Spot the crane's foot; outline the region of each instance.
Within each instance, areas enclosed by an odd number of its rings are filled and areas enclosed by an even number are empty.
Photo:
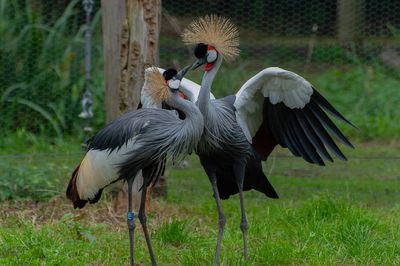
[[[127,223],[129,232],[130,248],[130,265],[133,266],[134,266],[134,239],[135,221],[134,223],[135,216],[133,212],[129,211],[128,210],[127,217]]]

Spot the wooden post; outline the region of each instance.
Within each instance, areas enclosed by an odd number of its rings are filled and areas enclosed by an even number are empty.
[[[139,103],[141,90],[144,80],[144,71],[147,65],[158,65],[158,55],[159,35],[161,15],[161,0],[101,0],[103,39],[105,85],[105,95],[106,121],[109,122],[126,112],[136,109]],[[115,207],[126,206],[127,198],[126,188],[121,190],[122,184],[114,186],[119,192],[115,203]],[[134,194],[134,204],[136,210],[141,199],[139,193]],[[136,190],[140,188],[142,180],[138,184],[135,180]]]
[[[161,16],[161,4],[160,0],[101,0],[102,16],[103,38],[104,60],[104,67],[106,87],[105,97],[106,119],[108,123],[124,112],[135,109],[138,105],[140,97],[140,90],[143,84],[144,70],[146,65],[153,64],[158,65],[158,48],[159,32]]]
[[[364,10],[364,0],[337,0],[337,18],[338,38],[341,44],[345,45],[351,42],[357,41],[362,31],[362,27]]]

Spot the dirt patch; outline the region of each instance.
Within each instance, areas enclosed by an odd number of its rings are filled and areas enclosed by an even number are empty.
[[[126,230],[126,209],[121,206],[116,209],[112,201],[104,200],[96,204],[88,205],[84,208],[74,210],[71,203],[65,199],[60,197],[55,197],[48,202],[20,201],[11,201],[0,203],[0,225],[7,226],[7,222],[16,218],[30,221],[34,224],[40,225],[60,221],[65,215],[72,214],[74,220],[82,222],[86,224],[98,224],[100,223],[108,225],[116,230]],[[149,226],[156,228],[165,221],[169,221],[173,219],[184,219],[190,217],[190,210],[184,207],[169,203],[157,198],[152,200],[150,211],[147,215],[151,217],[149,220]]]

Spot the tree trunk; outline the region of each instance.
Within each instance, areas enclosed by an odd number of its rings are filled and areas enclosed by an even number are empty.
[[[139,103],[141,90],[144,80],[144,70],[149,65],[158,65],[158,56],[159,34],[161,15],[161,0],[101,0],[103,40],[105,81],[106,85],[105,94],[106,121],[109,122],[126,112],[136,109]],[[141,197],[135,194],[135,202]],[[118,198],[126,198],[126,191],[124,196],[119,195]],[[116,201],[117,206],[120,200]]]
[[[123,113],[135,109],[138,105],[140,98],[140,91],[143,84],[144,70],[147,65],[153,64],[158,65],[158,47],[159,31],[161,16],[160,17],[161,5],[160,0],[149,0],[145,1],[133,0],[102,0],[102,20],[103,34],[104,66],[106,86],[105,102],[107,123],[111,121]]]
[[[364,0],[338,0],[337,5],[337,10],[338,22],[337,26],[338,30],[338,38],[341,44],[346,45],[352,42],[358,41],[361,36],[364,11]]]

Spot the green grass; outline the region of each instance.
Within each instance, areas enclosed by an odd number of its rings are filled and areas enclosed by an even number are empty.
[[[338,161],[325,167],[310,166],[301,160],[289,157],[285,150],[277,150],[264,167],[264,171],[271,174],[271,179],[281,198],[277,200],[268,199],[256,192],[246,192],[245,197],[249,228],[249,260],[245,263],[242,258],[242,241],[239,227],[240,221],[239,201],[237,195],[223,203],[227,221],[221,253],[221,262],[225,265],[286,265],[290,264],[325,265],[387,265],[400,263],[400,207],[399,180],[400,166],[397,160],[371,160],[364,157],[398,156],[399,143],[359,143],[356,150],[344,150],[351,159],[347,163]],[[125,220],[125,211],[120,209],[114,211],[110,199],[105,196],[97,205],[90,205],[83,210],[76,211],[64,197],[64,190],[71,171],[80,159],[79,146],[66,140],[62,143],[54,144],[53,151],[60,151],[64,156],[44,155],[21,157],[1,157],[1,192],[8,187],[20,188],[22,182],[25,190],[18,189],[11,193],[9,199],[0,203],[0,259],[0,265],[128,265],[128,238]],[[185,169],[170,169],[168,177],[168,198],[152,200],[152,211],[149,216],[149,227],[159,265],[211,265],[217,233],[217,218],[215,205],[209,183],[196,157],[189,157],[190,167]],[[139,264],[150,264],[143,235],[138,224],[136,243],[136,258]],[[33,144],[30,149],[42,150]]]
[[[400,235],[398,217],[400,210],[397,206],[388,210],[366,209],[325,195],[321,195],[311,199],[299,202],[272,203],[267,200],[247,199],[247,211],[249,224],[249,244],[250,256],[247,264],[242,261],[242,244],[239,226],[240,218],[237,199],[223,204],[228,221],[223,240],[221,261],[226,265],[255,265],[267,264],[271,265],[304,264],[320,265],[349,264],[364,265],[368,264],[383,265],[400,263]],[[35,222],[31,216],[21,214],[2,222],[0,230],[0,265],[7,265],[124,265],[128,260],[128,237],[121,216],[118,224],[90,223],[85,220],[75,220],[76,215],[69,214],[60,219],[43,222]],[[159,218],[150,217],[152,238],[158,261],[163,265],[209,265],[212,260],[216,237],[216,218],[212,200],[205,203],[192,203],[192,208],[186,208],[181,222],[169,221],[172,216]],[[138,226],[136,242],[136,258],[138,262],[148,264],[149,260],[143,236]],[[164,208],[181,208],[180,204],[168,203]],[[160,227],[155,224],[160,220],[164,221]],[[184,232],[179,226],[186,223]]]

